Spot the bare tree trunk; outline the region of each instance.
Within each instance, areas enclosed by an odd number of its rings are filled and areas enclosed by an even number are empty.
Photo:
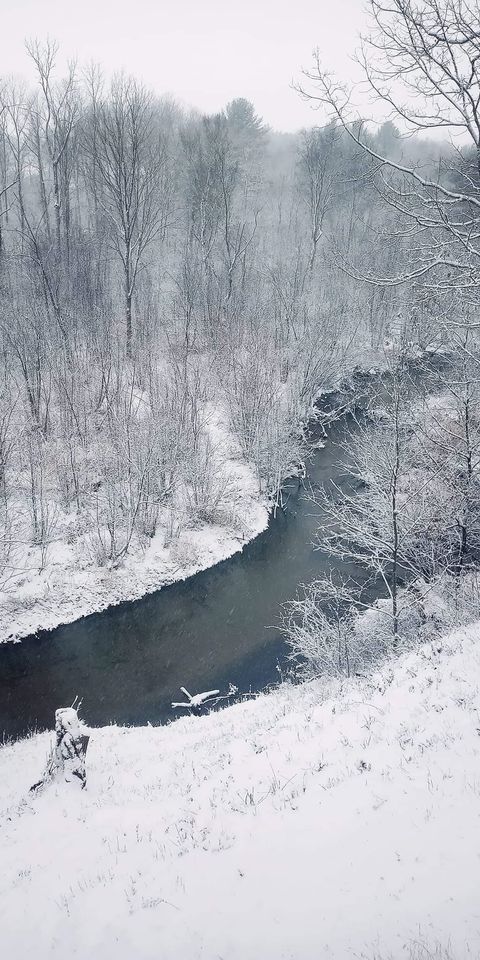
[[[41,145],[38,115],[35,119],[35,147],[37,162],[40,196],[41,205],[47,234],[49,241],[51,237],[50,220],[45,181],[45,177],[43,165]]]
[[[61,202],[59,180],[58,161],[52,163],[53,169],[54,204],[55,217],[56,237],[57,256],[60,262],[61,250]]]
[[[132,354],[132,286],[130,280],[130,270],[128,264],[126,268],[125,285],[126,288],[125,293],[126,300],[125,304],[126,308],[126,353],[128,358],[131,358]]]
[[[393,472],[391,493],[393,546],[392,553],[392,576],[391,583],[393,640],[394,646],[397,646],[399,637],[398,598],[398,561],[399,539],[397,495],[400,460],[399,425],[399,398],[397,394],[395,401],[395,418],[394,422],[395,436],[395,456]]]
[[[471,523],[471,506],[470,501],[473,476],[473,470],[471,430],[470,417],[471,417],[470,404],[470,383],[468,379],[467,365],[464,361],[463,369],[463,373],[465,380],[465,388],[466,392],[463,404],[463,425],[465,449],[465,472],[463,506],[461,519],[459,520],[460,538],[457,572],[461,575],[467,556],[469,527]]]

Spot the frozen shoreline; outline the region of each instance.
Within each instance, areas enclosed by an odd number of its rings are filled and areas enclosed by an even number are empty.
[[[158,568],[154,560],[149,564],[147,559],[135,569],[135,560],[114,571],[100,570],[97,575],[79,572],[65,584],[69,596],[60,595],[51,597],[49,582],[56,575],[56,565],[51,565],[44,580],[46,585],[45,594],[30,606],[19,609],[12,598],[6,598],[0,608],[0,643],[18,642],[32,634],[44,630],[50,630],[94,613],[98,613],[121,603],[134,601],[175,583],[183,581],[228,559],[236,553],[241,552],[246,545],[267,529],[270,511],[265,506],[258,502],[255,521],[248,533],[238,536],[222,527],[206,526],[194,532],[191,538],[199,549],[199,554],[194,563],[179,567],[173,561],[159,556]]]
[[[260,489],[253,467],[241,459],[225,426],[217,413],[210,415],[209,430],[215,440],[215,449],[231,491],[231,503],[224,522],[195,524],[186,519],[183,527],[166,547],[168,519],[159,524],[157,531],[142,550],[136,543],[127,554],[123,565],[111,570],[94,562],[85,537],[71,541],[69,536],[72,517],[63,517],[62,536],[50,546],[45,570],[39,571],[38,548],[25,549],[21,558],[22,571],[15,584],[0,593],[0,643],[16,641],[43,630],[50,630],[121,603],[137,600],[164,587],[186,579],[231,557],[268,527],[270,505]]]

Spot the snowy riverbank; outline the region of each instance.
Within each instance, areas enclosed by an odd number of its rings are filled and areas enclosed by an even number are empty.
[[[479,853],[480,663],[479,624],[394,661],[369,678],[331,685],[329,692],[318,682],[277,692],[200,719],[185,718],[168,727],[129,729],[108,727],[92,731],[88,757],[88,785],[83,792],[68,784],[53,784],[37,797],[28,797],[27,789],[41,774],[50,737],[44,733],[0,750],[0,807],[3,811],[0,925],[5,955],[19,960],[56,958],[148,960],[164,959],[291,960],[409,958],[443,960],[480,957]]]
[[[269,507],[266,497],[262,495],[254,468],[242,460],[231,435],[216,412],[210,412],[206,425],[212,438],[211,455],[216,475],[223,486],[228,506],[219,510],[219,523],[201,523],[196,519],[190,519],[185,495],[179,510],[178,528],[173,530],[170,512],[166,509],[163,523],[159,522],[155,536],[141,544],[133,540],[122,564],[112,569],[99,563],[91,547],[94,518],[78,532],[78,517],[61,513],[57,526],[59,532],[50,545],[44,569],[39,566],[40,549],[27,544],[18,548],[16,573],[0,594],[0,642],[15,641],[42,629],[51,629],[121,602],[135,600],[168,584],[185,579],[232,556],[268,527]]]
[[[258,471],[253,463],[246,462],[229,424],[227,410],[208,402],[202,413],[202,429],[208,445],[208,456],[204,466],[209,475],[199,481],[216,522],[202,522],[198,509],[192,507],[192,493],[187,483],[178,483],[173,500],[160,509],[153,537],[133,537],[121,562],[112,567],[101,557],[99,519],[94,507],[69,512],[61,506],[52,487],[46,507],[46,516],[55,519],[45,548],[31,543],[27,476],[18,483],[16,517],[10,532],[15,545],[10,561],[10,574],[4,571],[0,583],[0,643],[19,640],[40,630],[49,630],[122,602],[136,600],[169,584],[183,580],[232,556],[267,528],[271,505],[260,489]],[[360,367],[373,376],[387,366],[387,353],[370,352],[363,357]],[[296,409],[296,416],[303,421],[314,413],[314,402],[308,408]],[[144,397],[138,396],[135,409],[137,418],[142,422]],[[283,405],[289,406],[286,394]],[[89,455],[95,461],[93,449]]]

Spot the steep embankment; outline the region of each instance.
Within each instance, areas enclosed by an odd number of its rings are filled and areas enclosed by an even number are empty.
[[[74,957],[124,960],[218,958],[228,960],[411,957],[475,957],[480,954],[480,690],[479,627],[473,627],[402,658],[367,679],[335,684],[328,692],[320,682],[289,688],[201,719],[182,719],[170,727],[133,729],[109,727],[93,731],[88,755],[89,779],[84,793],[66,784],[52,785],[38,798],[29,798],[25,790],[40,775],[50,736],[44,734],[0,750],[0,799],[2,810],[0,926],[4,954],[18,960]],[[435,949],[438,942],[451,952],[423,953],[418,944]]]

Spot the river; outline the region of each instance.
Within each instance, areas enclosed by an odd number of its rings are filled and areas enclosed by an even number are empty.
[[[113,722],[135,725],[164,722],[179,714],[171,710],[171,701],[184,699],[179,688],[184,685],[192,694],[217,687],[224,692],[232,682],[238,689],[239,695],[259,691],[278,681],[288,668],[287,649],[278,626],[280,605],[296,595],[299,585],[330,569],[332,562],[328,555],[312,546],[322,518],[300,483],[293,481],[285,488],[285,508],[272,516],[267,530],[244,548],[243,552],[185,581],[164,588],[137,601],[124,603],[49,631],[40,632],[15,644],[0,645],[0,729],[5,737],[19,737],[35,729],[52,728],[55,708],[71,704],[77,695],[82,698],[82,716],[91,726]],[[315,488],[330,479],[342,483],[338,445],[352,425],[349,415],[333,424],[323,449],[316,450],[308,467],[307,484]],[[358,580],[364,571],[353,570]]]

